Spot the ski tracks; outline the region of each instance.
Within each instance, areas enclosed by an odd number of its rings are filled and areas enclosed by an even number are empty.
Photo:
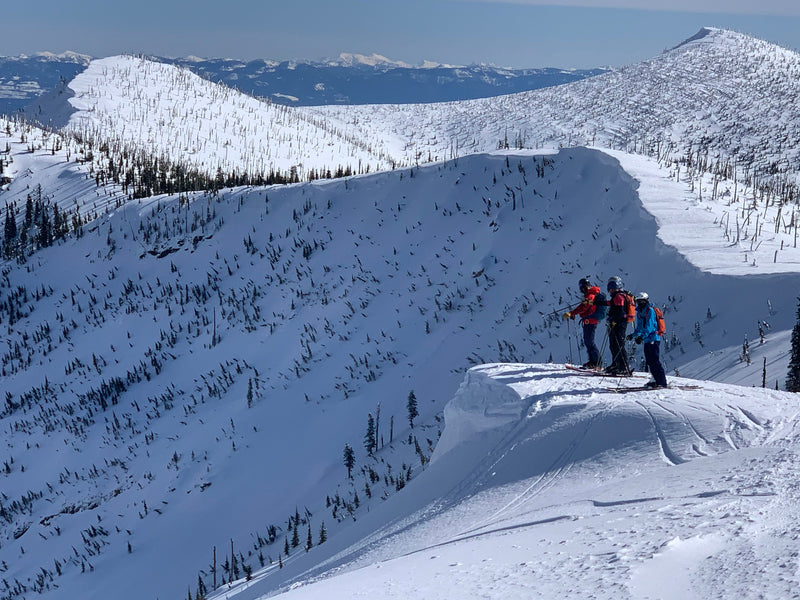
[[[527,503],[533,498],[552,487],[568,473],[574,463],[573,458],[595,423],[600,417],[608,411],[608,405],[604,405],[602,409],[595,413],[577,435],[575,435],[556,458],[531,484],[484,520],[459,534],[459,537],[472,534],[486,528],[491,527],[513,516],[513,511]]]
[[[669,464],[674,466],[687,462],[672,450],[668,442],[667,437],[659,421],[648,406],[642,400],[636,400],[636,402],[648,416],[653,426],[657,438],[662,459]]]

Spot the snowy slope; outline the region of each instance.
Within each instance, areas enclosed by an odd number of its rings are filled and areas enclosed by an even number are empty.
[[[579,330],[558,315],[576,301],[576,282],[587,275],[600,283],[613,274],[665,307],[669,331],[663,350],[668,372],[751,386],[783,384],[790,328],[794,324],[798,263],[796,211],[746,182],[743,167],[716,170],[701,152],[682,164],[673,159],[702,137],[712,152],[753,151],[753,164],[764,169],[781,157],[795,169],[794,78],[773,75],[793,72],[796,55],[737,34],[714,30],[592,88],[565,87],[556,92],[450,105],[293,111],[256,102],[171,67],[128,57],[97,61],[71,85],[80,111],[72,117],[85,142],[9,123],[0,143],[10,181],[0,200],[19,209],[31,192],[93,221],[74,237],[0,267],[0,429],[0,598],[176,598],[212,585],[213,548],[221,597],[255,598],[315,579],[332,568],[348,574],[288,593],[356,597],[363,588],[408,596],[399,574],[414,569],[417,596],[444,597],[462,586],[475,596],[530,597],[532,581],[549,596],[605,592],[610,597],[748,597],[752,588],[781,599],[797,584],[797,561],[775,559],[793,553],[796,416],[791,395],[716,383],[655,393],[608,394],[615,381],[583,378],[542,363],[582,360]],[[362,159],[362,171],[456,155],[457,160],[359,177],[276,188],[248,188],[136,199],[99,180],[117,152],[146,149],[209,169],[316,168]],[[677,144],[656,159],[584,148],[463,155],[521,135],[527,144],[581,141],[646,148],[662,131]],[[369,457],[363,442],[369,417],[379,413],[378,450]],[[232,544],[239,580],[251,569],[255,580],[228,588]],[[413,389],[421,411],[412,429],[406,417],[406,400]],[[352,481],[341,461],[345,443],[356,451]],[[637,105],[625,105],[633,90],[650,90]],[[329,540],[318,544],[323,523]]]
[[[445,412],[446,427],[430,467],[407,491],[421,506],[405,519],[382,528],[368,546],[343,553],[326,565],[337,576],[319,577],[316,570],[303,574],[282,598],[519,598],[586,597],[616,599],[791,598],[800,583],[800,567],[795,559],[800,503],[797,499],[798,415],[796,399],[790,394],[703,383],[692,389],[609,394],[615,380],[577,376],[552,365],[485,365],[471,370]],[[271,575],[251,587],[211,597],[256,598]],[[401,498],[396,496],[380,508],[383,519],[395,509]],[[674,384],[698,384],[691,380],[673,380]]]
[[[76,94],[69,101],[76,110],[69,128],[102,140],[181,160],[209,173],[221,170],[256,173],[295,166],[305,176],[310,170],[347,165],[357,172],[445,159],[495,149],[500,145],[522,148],[587,145],[644,153],[664,160],[700,162],[708,172],[737,171],[739,181],[785,173],[793,180],[800,163],[800,134],[797,102],[800,60],[799,54],[745,35],[718,29],[705,29],[682,44],[650,60],[599,76],[560,86],[487,99],[443,103],[279,108],[204,80],[183,69],[134,57],[112,57],[96,61],[68,85]]]
[[[795,203],[800,142],[796,99],[800,61],[797,54],[751,37],[720,29],[704,29],[697,35],[654,59],[591,79],[546,90],[475,101],[431,104],[331,107],[295,109],[270,105],[200,79],[184,70],[134,57],[114,57],[97,62],[69,85],[75,96],[68,101],[79,109],[72,117],[71,132],[82,131],[84,138],[110,143],[112,156],[137,150],[191,165],[208,174],[239,172],[296,171],[301,178],[345,165],[357,173],[495,150],[498,144],[529,147],[585,144],[653,156],[682,187],[670,196],[662,193],[659,207],[647,206],[659,221],[661,240],[680,249],[692,263],[713,273],[738,273],[742,263],[754,266],[753,273],[796,271],[796,263],[786,248],[796,249],[800,219]],[[719,263],[719,254],[707,254],[708,241],[737,249]],[[686,236],[684,211],[692,215],[693,242]],[[635,177],[635,161],[625,164]]]
[[[595,77],[563,86],[488,99],[451,103],[302,109],[347,122],[353,135],[369,137],[373,131],[402,132],[404,147],[391,149],[412,161],[416,156],[446,158],[456,149],[461,154],[491,150],[506,139],[511,146],[538,147],[544,145],[595,145],[612,148],[645,150],[654,154],[679,156],[697,151],[757,169],[766,174],[770,169],[787,169],[796,175],[800,159],[799,54],[739,33],[708,27],[682,44],[650,60]]]
[[[338,166],[351,166],[355,172],[389,169],[395,160],[386,153],[380,140],[347,137],[326,121],[249,96],[225,86],[209,82],[185,69],[131,56],[118,56],[92,61],[87,69],[70,82],[68,87],[75,94],[66,100],[75,110],[66,129],[88,139],[130,151],[139,150],[154,156],[163,156],[210,175],[219,171],[265,174],[272,170],[289,171],[293,166],[305,178],[311,169],[335,171]]]
[[[437,165],[333,181],[273,188],[242,189],[132,201],[87,226],[84,236],[35,253],[24,265],[4,263],[0,285],[0,321],[6,334],[2,354],[0,427],[7,433],[0,460],[5,521],[0,546],[4,596],[18,599],[40,588],[46,597],[123,598],[176,597],[211,581],[212,548],[217,547],[219,584],[230,576],[221,568],[231,548],[254,571],[277,560],[297,521],[302,545],[310,528],[315,546],[307,554],[298,546],[253,594],[277,588],[391,520],[403,519],[430,498],[405,494],[426,466],[442,428],[441,415],[468,367],[482,363],[580,360],[577,330],[560,320],[558,310],[574,302],[577,278],[621,274],[630,288],[645,289],[666,309],[671,334],[664,354],[669,370],[757,336],[757,321],[766,319],[772,327],[763,346],[752,350],[755,365],[774,344],[772,335],[793,325],[795,273],[762,275],[748,263],[723,275],[701,270],[657,238],[658,222],[644,207],[663,198],[660,186],[682,186],[656,167],[639,165],[638,181],[622,169],[618,158],[590,149],[570,149],[555,154],[477,155]],[[370,459],[362,442],[369,412],[376,416],[380,405],[379,452]],[[341,456],[346,443],[356,451],[355,479],[348,481]],[[413,389],[421,411],[412,431],[406,418],[406,399]],[[768,381],[785,378],[785,358],[768,364]],[[760,368],[734,367],[749,384],[760,383]],[[709,251],[721,258],[740,250],[711,242]],[[390,516],[378,510],[395,496],[400,506]],[[323,522],[330,540],[316,546]],[[120,589],[119,582],[135,580],[137,587]]]
[[[92,220],[118,207],[128,199],[119,187],[112,184],[100,186],[95,178],[100,167],[101,155],[90,157],[86,147],[70,137],[41,129],[32,125],[0,118],[0,158],[3,162],[2,174],[8,181],[0,190],[4,223],[6,206],[16,210],[18,220],[22,220],[27,198],[41,196],[50,204],[72,217],[78,217],[85,221]]]

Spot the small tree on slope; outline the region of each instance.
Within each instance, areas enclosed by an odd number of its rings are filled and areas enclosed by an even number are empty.
[[[786,391],[796,392],[800,392],[800,297],[798,300],[797,321],[793,329],[791,339],[791,350],[790,361],[785,385]]]
[[[351,473],[353,467],[355,463],[355,456],[354,452],[352,448],[349,444],[345,444],[343,455],[343,461],[348,471],[348,478],[352,478]]]
[[[418,410],[417,400],[415,394],[413,390],[411,390],[408,397],[407,404],[407,409],[409,422],[412,429],[414,425],[414,419],[419,415]]]

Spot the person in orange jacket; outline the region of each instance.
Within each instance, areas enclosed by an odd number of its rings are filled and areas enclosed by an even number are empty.
[[[563,319],[573,319],[580,316],[583,329],[583,340],[587,351],[588,361],[581,366],[591,368],[597,368],[601,366],[600,353],[595,342],[595,337],[598,321],[598,317],[603,318],[597,313],[598,306],[595,305],[595,296],[601,292],[599,287],[591,285],[589,278],[587,277],[579,279],[579,288],[584,296],[580,304],[575,308],[563,314]]]

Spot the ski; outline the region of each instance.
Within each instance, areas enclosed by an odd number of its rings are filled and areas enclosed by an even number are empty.
[[[603,374],[602,368],[591,368],[567,363],[563,365],[566,369],[582,373],[593,375]]]
[[[596,376],[611,378],[628,377],[646,377],[649,375],[645,373],[633,373],[630,375],[626,375],[606,373],[602,368],[588,368],[567,363],[563,366],[568,370],[583,374],[585,375]]]
[[[625,387],[609,388],[605,391],[609,393],[624,393],[646,391],[671,390],[696,390],[701,389],[701,386],[695,385],[669,385],[665,387],[635,386]]]

